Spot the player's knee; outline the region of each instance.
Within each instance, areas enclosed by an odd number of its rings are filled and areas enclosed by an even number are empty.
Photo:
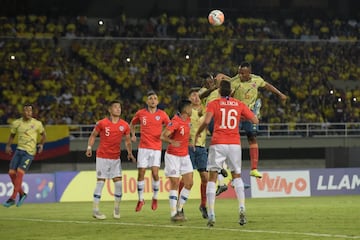
[[[158,181],[159,179],[159,175],[157,174],[152,174],[152,176],[153,180]]]
[[[193,181],[189,181],[185,183],[184,182],[184,187],[187,189],[191,189],[193,185]]]
[[[206,168],[199,168],[198,171],[200,174],[201,175],[203,175],[204,172],[206,172]]]
[[[256,136],[257,136],[256,132],[251,132],[247,133],[247,138],[249,143],[256,143]]]

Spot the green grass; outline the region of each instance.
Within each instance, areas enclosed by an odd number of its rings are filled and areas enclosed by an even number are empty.
[[[138,213],[134,212],[136,201],[125,201],[121,203],[121,219],[117,220],[111,218],[113,202],[101,202],[101,211],[109,218],[103,221],[92,219],[91,214],[92,202],[72,203],[34,204],[25,203],[22,207],[0,208],[0,239],[7,239],[45,240],[52,239],[127,239],[198,239],[222,239],[226,240],[235,239],[275,239],[279,240],[286,239],[360,239],[360,196],[336,196],[332,197],[284,198],[258,199],[247,199],[247,215],[248,223],[244,226],[238,225],[237,203],[236,199],[217,199],[216,204],[217,221],[214,228],[206,228],[207,221],[201,218],[200,211],[198,210],[199,200],[189,200],[185,207],[185,214],[189,221],[180,224],[175,224],[170,222],[168,201],[160,201],[158,211],[150,210],[151,200],[147,201],[142,211]]]

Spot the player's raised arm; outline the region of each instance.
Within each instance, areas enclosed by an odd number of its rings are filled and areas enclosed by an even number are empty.
[[[287,101],[287,96],[285,95],[279,90],[274,86],[271,84],[267,82],[266,83],[265,88],[269,91],[279,96],[282,102],[285,103],[286,99]]]
[[[232,78],[222,73],[218,73],[215,78],[217,80],[229,80]]]

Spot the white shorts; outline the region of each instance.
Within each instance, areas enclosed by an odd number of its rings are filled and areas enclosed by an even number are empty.
[[[155,167],[160,167],[161,161],[161,150],[156,150],[143,148],[139,148],[138,150],[137,161],[137,168],[149,168],[154,166]]]
[[[173,155],[171,154],[165,153],[165,166],[164,170],[166,178],[167,177],[179,177],[187,173],[193,172],[193,168],[191,160],[189,156],[190,155],[182,156],[183,157]]]
[[[121,162],[120,158],[116,160],[112,159],[108,159],[96,157],[96,172],[97,178],[111,179],[117,177],[121,177],[122,175]]]
[[[232,172],[239,174],[241,173],[242,158],[242,154],[241,145],[233,144],[214,144],[216,145],[211,145],[209,148],[208,157],[208,161],[207,170],[210,171],[218,171],[222,169],[225,162],[227,165],[229,170]]]

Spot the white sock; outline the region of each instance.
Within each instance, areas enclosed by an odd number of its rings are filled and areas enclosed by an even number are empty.
[[[179,199],[178,210],[178,211],[182,211],[183,207],[185,204],[189,196],[190,192],[190,190],[189,190],[184,187],[183,187],[180,193]]]
[[[93,195],[93,210],[95,211],[99,211],[99,205],[101,197],[103,186],[104,188],[105,181],[97,181],[95,189]]]
[[[176,204],[177,206],[178,196],[177,198],[178,192],[175,190],[170,190],[169,193],[169,198],[170,210],[171,216],[173,216],[177,213]]]
[[[160,181],[158,180],[159,181],[155,181],[154,178],[152,182],[153,194],[153,199],[157,199],[158,198],[158,194],[160,186]]]
[[[144,192],[144,188],[145,182],[144,180],[142,181],[138,181],[137,185],[138,195],[138,200],[140,201],[144,200],[144,195],[143,197]]]
[[[115,202],[115,208],[119,208],[119,206],[122,196],[122,181],[116,181],[118,182],[114,182],[114,186],[115,190],[114,192]]]
[[[218,175],[218,185],[220,186],[224,185],[224,178],[222,174],[220,172]]]
[[[215,182],[213,182],[209,181],[207,184],[206,193],[207,199],[208,211],[208,215],[211,216],[215,216],[214,205],[215,207],[215,202],[216,186]]]
[[[245,210],[245,199],[244,184],[242,180],[242,178],[235,178],[233,181],[233,183],[236,195],[239,202],[239,212],[240,210],[241,209]]]

